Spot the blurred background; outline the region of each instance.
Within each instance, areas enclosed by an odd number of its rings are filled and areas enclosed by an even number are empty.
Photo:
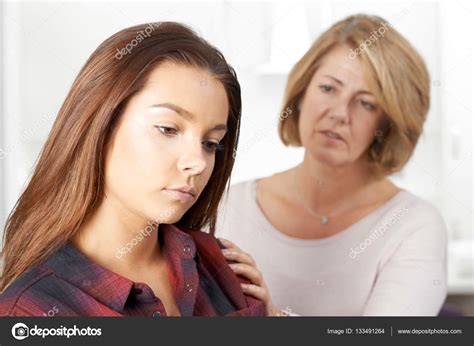
[[[322,1],[306,2],[285,1],[271,2],[115,2],[2,2],[0,6],[0,225],[2,232],[6,218],[27,182],[56,115],[76,75],[91,53],[104,39],[123,28],[137,24],[168,20],[186,23],[219,48],[236,70],[242,87],[243,115],[240,143],[232,183],[267,175],[289,168],[302,160],[302,149],[284,147],[277,137],[277,123],[288,71],[309,47],[316,37],[336,21],[352,14],[364,13],[382,16],[414,45],[425,59],[431,75],[431,108],[422,138],[412,159],[402,172],[391,177],[394,182],[430,201],[440,210],[449,228],[449,304],[465,314],[474,315],[473,167],[474,163],[472,93],[472,54],[473,10],[471,1],[407,2]]]

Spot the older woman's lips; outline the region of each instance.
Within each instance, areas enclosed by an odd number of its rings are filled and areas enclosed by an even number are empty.
[[[334,132],[330,131],[320,131],[319,133],[323,135],[326,138],[330,140],[340,142],[344,142],[344,139],[338,134]]]

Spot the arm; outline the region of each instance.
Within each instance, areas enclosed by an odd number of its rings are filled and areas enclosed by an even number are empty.
[[[416,219],[416,225],[412,225],[413,229],[387,257],[380,267],[375,283],[364,310],[363,316],[436,316],[445,300],[447,289],[446,258],[447,235],[445,224],[436,210],[430,210],[429,214],[423,213],[412,213],[411,217]],[[413,222],[413,219],[407,222]]]

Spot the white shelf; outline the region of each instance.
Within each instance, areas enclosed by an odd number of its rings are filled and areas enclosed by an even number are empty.
[[[451,241],[448,246],[448,294],[454,294],[465,295],[474,294],[474,255],[473,251],[474,247],[474,242],[470,239],[465,239],[461,240]]]
[[[471,280],[457,280],[449,281],[448,279],[448,295],[474,295],[474,279],[469,279]]]

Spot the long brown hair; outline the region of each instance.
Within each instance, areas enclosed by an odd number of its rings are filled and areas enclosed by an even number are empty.
[[[14,280],[33,266],[48,257],[72,237],[100,204],[104,195],[105,150],[114,127],[129,99],[143,88],[150,73],[158,64],[168,61],[205,69],[224,85],[229,103],[228,130],[222,142],[224,149],[216,153],[215,167],[207,185],[196,202],[182,217],[177,226],[200,229],[208,225],[213,233],[217,215],[218,203],[228,183],[234,162],[233,152],[237,149],[241,112],[241,98],[240,87],[235,73],[218,50],[197,35],[188,27],[172,22],[162,22],[139,25],[122,30],[104,41],[95,51],[82,68],[60,110],[35,168],[32,178],[7,219],[4,235],[4,244],[2,252],[3,266],[0,287],[2,291]]]

